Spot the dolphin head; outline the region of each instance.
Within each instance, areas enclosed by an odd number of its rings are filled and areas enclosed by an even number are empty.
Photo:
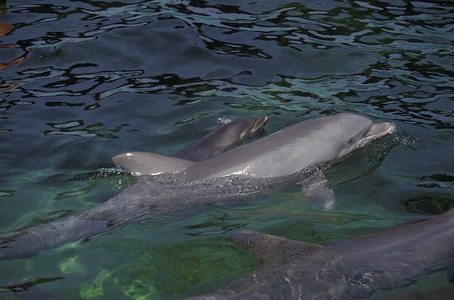
[[[230,140],[235,140],[235,142],[239,142],[245,139],[247,136],[255,134],[260,131],[264,127],[268,120],[267,116],[262,116],[258,118],[252,117],[241,117],[232,122],[227,124],[222,130],[224,135]]]
[[[382,136],[392,132],[394,130],[395,126],[387,122],[375,123],[368,118],[361,115],[349,113],[345,113],[336,116],[338,118],[338,128],[340,131],[339,135],[341,139],[340,142],[341,143],[338,158],[340,158],[365,145],[371,141]]]
[[[264,127],[268,120],[267,116],[262,116],[258,118],[246,116],[247,117],[241,117],[229,123],[223,124],[211,132],[200,141],[194,144],[199,148],[209,149],[213,152],[218,151],[222,153],[231,148],[236,144],[251,135],[253,135],[260,131]]]

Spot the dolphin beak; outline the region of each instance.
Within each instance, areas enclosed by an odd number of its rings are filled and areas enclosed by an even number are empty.
[[[383,122],[381,123],[376,123],[372,125],[367,134],[364,138],[368,139],[369,140],[375,139],[392,132],[394,131],[395,127],[393,124],[387,122]]]
[[[263,128],[267,122],[268,120],[269,119],[265,116],[260,116],[262,117],[257,118],[254,123],[253,126],[252,130],[251,128],[251,133],[252,133]]]

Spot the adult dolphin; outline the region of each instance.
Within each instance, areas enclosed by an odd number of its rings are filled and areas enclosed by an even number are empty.
[[[222,203],[229,200],[237,200],[256,193],[279,188],[310,178],[330,162],[341,158],[375,138],[390,132],[394,126],[388,123],[374,123],[366,117],[348,113],[307,121],[291,126],[271,135],[201,162],[197,162],[153,153],[135,152],[126,153],[113,158],[114,162],[136,175],[140,175],[136,184],[105,202],[93,208],[66,218],[10,234],[4,237],[0,244],[0,259],[22,258],[36,255],[41,250],[53,248],[65,243],[78,240],[140,218],[161,216],[187,211],[193,205],[207,203]]]
[[[361,115],[350,113],[344,113],[298,123],[283,129],[271,135],[223,154],[201,162],[195,162],[147,152],[129,152],[118,155],[113,158],[114,163],[130,172],[135,176],[148,175],[154,175],[171,172],[180,174],[195,180],[230,176],[235,175],[253,178],[281,178],[315,166],[319,166],[342,158],[373,140],[393,131],[394,126],[388,122],[374,123],[368,118]],[[333,191],[326,186],[327,181],[322,172],[318,171],[305,178],[301,178],[299,182],[303,185],[302,194],[311,200],[316,205],[326,210],[332,208],[335,198]]]
[[[349,299],[369,297],[378,290],[384,290],[411,285],[418,275],[433,273],[446,265],[450,269],[454,261],[454,208],[443,214],[402,224],[379,233],[352,239],[335,242],[327,246],[316,245],[253,231],[237,231],[231,233],[231,240],[253,251],[254,255],[265,262],[262,267],[246,275],[211,293],[189,298],[193,300],[224,299]],[[454,274],[448,272],[448,278],[454,283]]]
[[[388,122],[374,123],[368,118],[354,113],[345,113],[336,115],[315,119],[293,125],[279,131],[274,134],[232,150],[208,160],[200,162],[195,162],[147,152],[129,152],[118,155],[113,158],[114,163],[137,176],[144,175],[155,175],[169,172],[182,174],[195,180],[236,175],[240,175],[258,178],[280,177],[293,174],[308,167],[336,160],[343,157],[372,140],[390,132],[394,127]]]

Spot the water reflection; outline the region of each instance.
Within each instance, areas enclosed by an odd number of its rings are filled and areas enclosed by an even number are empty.
[[[80,120],[74,120],[61,123],[46,123],[53,129],[42,131],[46,135],[72,135],[82,137],[93,137],[97,136],[102,138],[115,139],[119,137],[112,133],[121,131],[124,126],[127,126],[131,124],[124,124],[115,128],[110,128],[101,122],[93,123],[95,124],[85,125],[84,121]]]
[[[302,107],[286,107],[295,99],[308,99],[304,105],[316,106],[323,101],[327,104],[360,103],[389,112],[406,120],[427,115],[426,121],[440,128],[452,127],[445,120],[453,115],[426,108],[426,104],[447,101],[453,94],[452,67],[444,57],[452,51],[451,44],[449,11],[440,4],[429,6],[421,2],[396,4],[356,2],[352,6],[333,1],[320,6],[287,3],[270,10],[263,3],[263,10],[251,12],[251,6],[212,4],[202,1],[195,2],[177,1],[147,1],[133,4],[83,1],[79,3],[63,3],[59,6],[49,5],[18,5],[10,8],[9,14],[27,14],[32,17],[25,23],[15,25],[13,35],[2,46],[22,50],[20,57],[3,64],[2,68],[9,68],[27,59],[26,67],[3,77],[1,90],[7,100],[0,105],[3,110],[29,102],[19,101],[13,94],[19,90],[23,98],[48,98],[66,96],[79,98],[84,95],[90,95],[90,102],[46,101],[47,106],[83,106],[89,110],[101,107],[99,100],[111,97],[119,93],[170,93],[180,96],[175,103],[192,103],[215,96],[252,98],[256,101],[263,101],[262,93],[274,95],[271,100],[281,102],[285,111],[298,109]],[[191,57],[209,64],[212,71],[199,73],[195,68],[189,74],[167,57],[167,66],[178,71],[174,73],[164,72],[165,64],[158,64],[158,69],[106,69],[106,63],[94,63],[86,59],[105,50],[94,48],[85,43],[101,38],[107,33],[134,27],[146,28],[152,25],[153,29],[149,32],[142,30],[142,35],[149,36],[150,45],[163,42],[170,48],[178,49],[178,58]],[[56,67],[54,58],[63,57],[70,58],[75,52],[67,47],[68,43],[79,49],[73,64],[63,68]],[[114,57],[126,50],[123,43],[120,49],[109,49]],[[276,106],[258,105],[256,109],[277,110]],[[5,23],[3,32],[7,33],[14,29],[9,22]],[[205,50],[209,50],[218,60],[207,59]],[[258,59],[257,64],[245,63],[246,59]],[[172,22],[163,27],[167,20],[179,20],[184,23]],[[416,101],[419,107],[417,111],[411,113]],[[237,61],[219,58],[225,57],[237,57]],[[32,28],[35,34],[31,39],[28,33]],[[43,24],[54,30],[43,31]],[[189,39],[182,36],[188,33],[194,36]],[[38,60],[51,64],[44,67]],[[235,64],[227,66],[229,60]],[[166,33],[157,39],[156,35]],[[28,54],[36,52],[33,57]]]

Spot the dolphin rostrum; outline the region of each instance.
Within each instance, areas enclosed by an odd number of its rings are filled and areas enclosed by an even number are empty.
[[[311,190],[311,185],[307,184],[307,178],[319,178],[321,169],[325,168],[330,162],[341,158],[375,138],[391,132],[393,127],[390,123],[374,123],[366,117],[355,114],[347,113],[303,122],[286,128],[276,133],[200,162],[196,162],[185,159],[143,152],[131,152],[118,155],[112,161],[139,177],[137,183],[102,204],[83,212],[49,223],[6,235],[0,242],[0,259],[24,258],[36,255],[39,251],[48,249],[105,231],[130,221],[152,216],[160,216],[187,211],[191,205],[207,203],[222,203],[229,200],[237,200],[250,195],[302,182]],[[227,125],[227,130],[223,129],[213,136],[208,135],[209,143],[201,143],[196,149],[212,149],[207,152],[221,152],[215,142],[223,139],[231,125]],[[266,118],[248,119],[244,130],[233,130],[240,134],[245,131],[251,133],[264,126]],[[330,201],[332,195],[323,193]]]
[[[409,285],[415,281],[416,276],[435,272],[446,265],[450,269],[454,260],[454,208],[443,214],[401,224],[379,233],[335,242],[327,246],[316,245],[285,238],[247,230],[232,232],[230,239],[250,250],[265,263],[262,267],[231,282],[227,285],[211,293],[189,298],[193,300],[200,299],[348,299],[369,297],[378,290],[385,290]]]

